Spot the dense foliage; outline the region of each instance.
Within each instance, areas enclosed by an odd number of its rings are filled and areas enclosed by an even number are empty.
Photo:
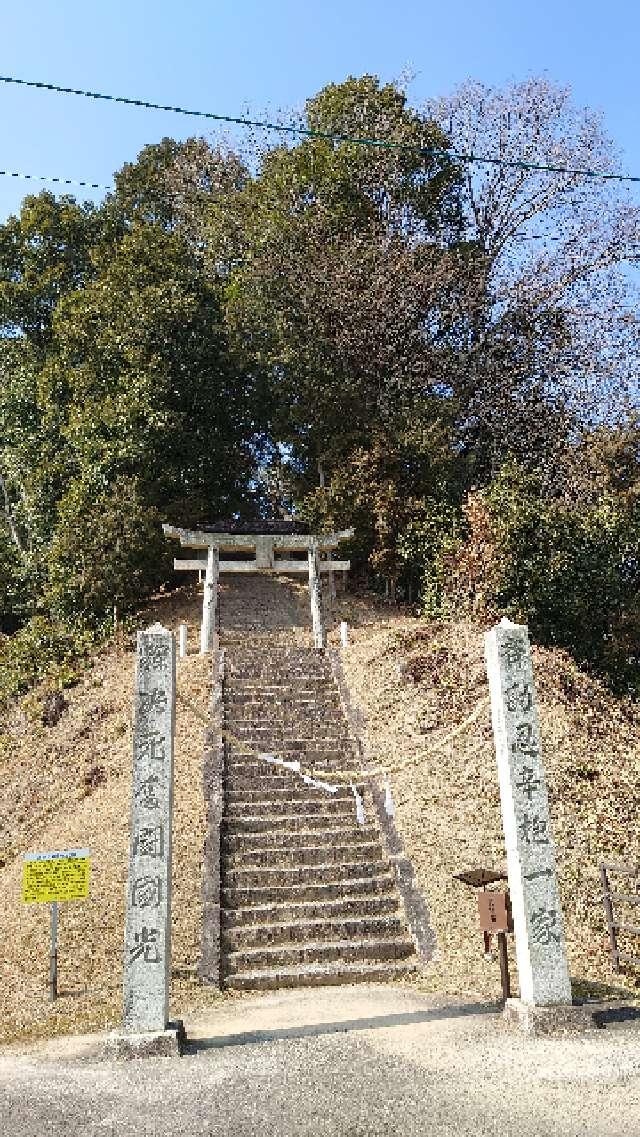
[[[537,79],[495,93],[472,84],[418,112],[399,88],[366,76],[327,87],[307,103],[304,124],[317,134],[288,145],[264,139],[237,155],[200,139],[151,145],[116,175],[115,191],[98,208],[42,192],[0,227],[0,631],[9,691],[23,686],[20,659],[36,643],[38,659],[69,663],[71,648],[135,608],[149,590],[173,578],[161,520],[194,524],[218,516],[300,515],[320,526],[355,527],[352,555],[359,580],[419,599],[428,610],[512,614],[628,686],[637,674],[639,540],[637,395],[638,325],[624,268],[638,242],[640,210],[610,183],[574,174],[540,173],[537,163],[609,171],[616,159],[595,115],[574,109],[567,92]],[[454,149],[520,157],[531,167],[471,166],[454,158]],[[358,145],[349,138],[385,139],[389,146]]]

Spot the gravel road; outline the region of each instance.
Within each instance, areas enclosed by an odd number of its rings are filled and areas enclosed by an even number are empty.
[[[367,986],[281,992],[230,1001],[218,1010],[187,1018],[188,1051],[182,1058],[106,1061],[99,1056],[105,1036],[64,1039],[30,1048],[3,1048],[0,1052],[0,1132],[15,1137],[90,1137],[94,1135],[152,1137],[185,1133],[191,1137],[382,1137],[501,1136],[534,1137],[621,1137],[640,1132],[640,1021],[624,1022],[578,1036],[530,1041],[506,1030],[499,1016],[483,1003],[448,1004],[407,987]]]

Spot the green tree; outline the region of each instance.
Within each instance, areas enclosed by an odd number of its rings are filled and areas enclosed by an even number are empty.
[[[49,572],[45,604],[56,618],[66,623],[80,621],[95,625],[112,618],[114,610],[121,616],[134,610],[154,586],[167,579],[171,553],[161,531],[162,514],[148,504],[135,479],[120,477],[103,491],[89,480],[72,482],[59,505],[58,523],[48,556]]]

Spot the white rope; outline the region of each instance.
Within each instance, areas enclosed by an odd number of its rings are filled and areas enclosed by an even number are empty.
[[[390,784],[387,776],[385,776],[385,787],[384,806],[387,816],[393,818],[395,815],[395,805],[391,790]]]
[[[356,819],[358,824],[362,826],[365,824],[365,815],[363,798],[362,797],[354,783],[351,783],[350,787],[354,796],[356,807]]]
[[[258,753],[257,757],[262,760],[288,769],[298,774],[304,783],[310,786],[321,789],[329,793],[335,793],[339,790],[339,785],[333,785],[313,778],[301,772],[301,765],[299,761],[288,761],[270,754]]]

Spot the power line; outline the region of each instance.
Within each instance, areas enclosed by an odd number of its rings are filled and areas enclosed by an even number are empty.
[[[0,176],[26,180],[40,181],[106,191],[110,191],[113,187],[112,185],[105,185],[81,180],[77,180],[56,176],[39,175],[21,172],[4,170],[0,170]]]
[[[391,140],[352,136],[318,131],[290,124],[280,124],[171,105],[159,104],[150,101],[61,86],[40,81],[32,81],[10,76],[0,76],[0,82],[103,101],[176,114],[219,122],[329,141],[374,147],[379,149],[412,150],[426,156],[441,156],[464,162],[559,174],[612,181],[640,183],[640,176],[606,173],[586,168],[565,167],[465,153],[441,147],[424,147],[417,143],[395,142]]]

